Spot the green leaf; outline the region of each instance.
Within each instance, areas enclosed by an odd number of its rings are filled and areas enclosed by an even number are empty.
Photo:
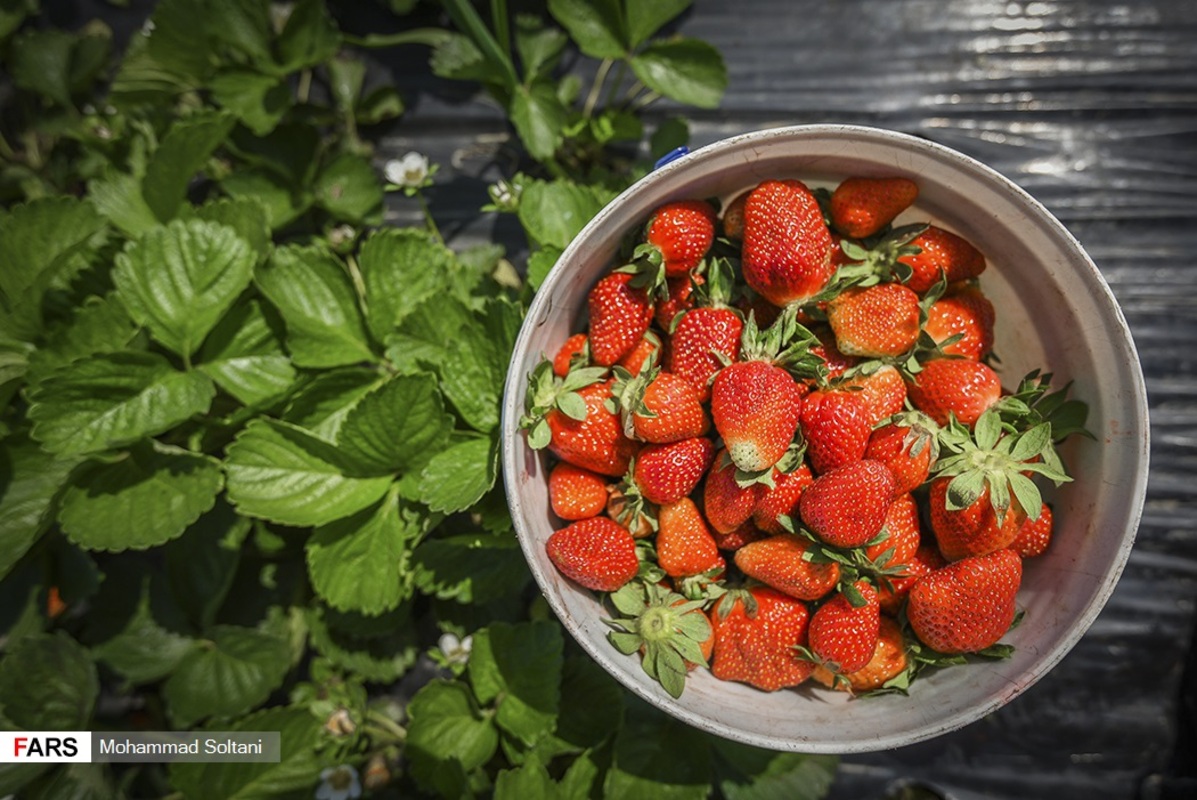
[[[708,796],[711,781],[708,745],[704,736],[696,730],[657,711],[636,700],[629,700],[630,705],[624,724],[616,736],[612,766],[605,779],[604,794],[609,797],[651,797],[669,800],[701,800]]]
[[[165,222],[175,218],[184,200],[188,184],[229,133],[236,121],[231,115],[213,111],[200,111],[175,122],[165,135],[149,160],[142,182],[142,193],[146,202],[160,221]]]
[[[76,360],[99,353],[108,353],[123,350],[131,344],[137,336],[139,328],[128,314],[123,304],[114,293],[104,297],[90,297],[74,308],[70,322],[52,331],[43,345],[29,355],[29,383],[38,384],[57,368]]]
[[[263,404],[284,395],[296,380],[297,373],[283,347],[281,339],[281,323],[270,309],[265,308],[260,300],[255,298],[237,304],[221,321],[207,338],[200,354],[200,370],[211,377],[221,388],[245,405]]]
[[[988,411],[979,418],[974,428],[974,434],[976,438],[977,447],[983,450],[992,450],[996,444],[1002,433],[1001,420],[999,414],[994,411]]]
[[[387,378],[374,369],[350,367],[321,372],[291,397],[283,415],[284,420],[304,428],[330,443],[335,443],[344,419],[362,397],[381,385]]]
[[[444,411],[443,402],[434,378],[429,375],[396,376],[364,397],[347,414],[338,434],[338,446],[364,467],[377,473],[385,474],[411,469],[424,463],[442,447],[453,427],[453,418]]]
[[[225,718],[240,715],[263,703],[282,682],[290,667],[290,644],[285,635],[278,631],[218,625],[209,632],[209,638],[186,656],[163,686],[162,695],[167,705],[171,719],[176,726],[189,727],[209,717]]]
[[[554,729],[560,702],[560,683],[563,660],[563,643],[560,626],[546,621],[516,624],[496,623],[474,634],[468,672],[476,697],[483,704],[495,703],[497,708],[496,721],[500,727],[530,746]]]
[[[382,341],[421,303],[445,291],[448,277],[456,266],[454,253],[425,231],[412,228],[388,228],[372,233],[362,244],[358,264],[366,290],[369,328],[376,338]]]
[[[93,647],[93,655],[132,684],[141,684],[154,682],[169,676],[178,666],[199,644],[194,639],[169,629],[158,617],[151,596],[149,580],[143,580],[140,599],[133,615],[118,633]]]
[[[385,121],[393,119],[401,115],[406,110],[401,96],[393,86],[379,86],[365,93],[358,102],[354,114],[359,125],[375,125]]]
[[[280,733],[280,761],[275,763],[263,762],[174,762],[169,766],[170,784],[188,798],[220,797],[226,800],[261,800],[297,796],[310,796],[322,769],[329,765],[319,751],[326,741],[321,728],[322,722],[306,707],[292,706],[273,708],[230,722],[212,723],[216,729],[239,732],[262,731]]]
[[[456,28],[466,33],[482,54],[486,64],[486,72],[492,76],[490,80],[509,91],[517,85],[518,79],[506,44],[500,44],[472,5],[468,0],[444,0],[443,4]],[[500,25],[500,20],[494,18],[491,23],[496,26]],[[505,18],[501,24],[506,25]]]
[[[350,153],[342,153],[326,164],[317,177],[314,187],[315,203],[337,219],[356,224],[378,224],[382,218],[383,187],[369,161],[364,157]]]
[[[89,181],[87,187],[89,197],[101,215],[128,236],[138,237],[160,224],[142,194],[140,181],[136,176],[116,171],[111,168]]]
[[[556,785],[542,763],[536,757],[529,757],[520,767],[500,771],[497,776],[493,796],[494,800],[556,800],[559,796]]]
[[[451,33],[446,38],[435,46],[429,61],[433,73],[439,77],[453,80],[474,81],[503,84],[501,78],[471,39],[463,34]]]
[[[412,776],[425,788],[446,797],[460,797],[466,785],[466,774],[488,762],[497,750],[499,734],[490,718],[483,715],[465,685],[437,679],[424,686],[412,699],[408,707],[409,720],[406,752]]]
[[[218,198],[192,210],[194,218],[217,223],[231,228],[261,257],[267,255],[272,247],[272,243],[268,218],[266,209],[260,201],[248,198]]]
[[[692,0],[654,0],[654,2],[629,2],[625,4],[631,48],[637,47],[657,33],[660,28],[680,14],[691,5]]]
[[[70,364],[53,373],[32,392],[28,415],[34,422],[33,435],[48,450],[62,456],[92,453],[126,445],[171,429],[193,416],[207,412],[215,391],[211,380],[199,372],[178,372],[161,356],[151,353],[121,352],[99,355]]]
[[[557,752],[578,752],[601,745],[619,729],[623,719],[623,689],[609,674],[588,657],[572,656],[565,659],[561,687],[561,705],[556,729],[552,735],[555,740],[553,749]]]
[[[718,787],[728,800],[819,800],[827,795],[836,774],[838,759],[833,756],[820,756],[795,753],[778,753],[723,739],[710,737],[716,757],[715,765]]]
[[[72,107],[70,74],[72,49],[75,43],[75,36],[68,32],[55,29],[42,30],[27,30],[13,39],[9,59],[12,80],[16,86],[41,95],[64,107]]]
[[[450,513],[466,510],[480,500],[495,484],[497,468],[497,450],[494,443],[488,438],[471,438],[453,445],[435,455],[424,467],[420,475],[419,490],[421,501],[434,511]]]
[[[282,315],[287,331],[287,345],[297,366],[323,368],[373,361],[375,357],[369,343],[352,284],[341,263],[335,255],[317,246],[303,247],[291,245],[276,249],[267,263],[258,269],[255,278],[257,285]]]
[[[1017,472],[1011,472],[1008,476],[1009,486],[1019,504],[1031,519],[1037,519],[1042,509],[1042,497],[1038,488],[1032,480]]]
[[[397,610],[375,617],[360,617],[356,615],[340,614],[320,607],[310,608],[305,616],[308,625],[312,646],[324,657],[334,664],[370,682],[389,683],[396,681],[414,664],[420,652],[420,643],[409,605],[401,605]],[[347,619],[354,619],[353,626],[363,619],[383,627],[384,633],[376,636],[373,631],[359,636],[354,630],[347,630],[344,624]]]
[[[52,522],[54,500],[76,462],[72,460],[57,460],[33,443],[23,439],[10,438],[0,443],[0,580],[6,577],[15,565],[33,545]]]
[[[630,64],[635,75],[650,89],[674,100],[701,108],[716,108],[721,101],[728,82],[726,67],[718,50],[705,42],[693,39],[680,38],[652,43],[630,59]]]
[[[90,201],[67,197],[37,199],[17,206],[0,216],[0,300],[2,309],[13,310],[18,302],[41,302],[41,295],[74,254],[92,242],[95,236],[104,230],[104,221]]]
[[[19,28],[27,16],[37,11],[38,0],[3,0],[0,4],[0,40],[4,40]]]
[[[316,66],[330,60],[341,44],[341,34],[328,13],[325,3],[320,0],[297,0],[277,41],[280,66],[288,72]]]
[[[7,651],[0,663],[0,704],[7,719],[21,728],[32,731],[61,730],[86,730],[99,692],[99,682],[95,666],[89,652],[64,632],[60,631],[53,634],[39,634],[23,638]]]
[[[91,463],[80,469],[72,478],[62,497],[58,518],[64,532],[71,541],[87,549],[117,552],[129,549],[139,550],[160,545],[179,536],[204,513],[211,509],[223,484],[219,462],[209,457],[151,441],[135,446],[121,459],[111,463]]]
[[[600,59],[618,59],[626,55],[631,48],[618,0],[549,0],[548,9],[553,18],[566,29],[584,54]]]
[[[552,268],[560,258],[563,251],[555,246],[549,245],[541,248],[530,254],[527,265],[527,278],[529,286],[534,290],[538,290],[543,282],[547,277]]]
[[[154,62],[192,86],[199,86],[210,73],[214,64],[213,52],[207,45],[210,28],[220,24],[216,18],[210,17],[206,4],[198,4],[191,0],[160,0],[150,18],[152,22],[147,40],[147,53]]]
[[[112,787],[108,769],[100,764],[77,763],[65,765],[54,771],[48,779],[38,783],[30,794],[22,796],[32,800],[112,800]]]
[[[274,129],[292,106],[292,95],[289,86],[277,77],[246,68],[229,68],[217,74],[210,83],[213,100],[256,134],[264,136]]]
[[[568,110],[557,96],[553,85],[548,83],[537,83],[530,88],[522,85],[517,87],[512,96],[509,113],[512,124],[530,154],[539,161],[551,159],[561,142],[562,132],[568,118]]]
[[[113,280],[132,317],[148,328],[155,339],[186,358],[197,350],[206,336],[250,282],[256,257],[251,247],[230,228],[211,221],[173,221],[167,226],[151,230],[117,256]]]
[[[1016,462],[1025,462],[1041,454],[1050,445],[1052,438],[1052,427],[1050,423],[1042,423],[1019,435],[1010,453],[1011,459]]]
[[[167,544],[163,549],[165,569],[170,591],[182,612],[197,629],[202,630],[211,626],[233,583],[236,571],[241,561],[241,546],[252,528],[252,521],[237,514],[233,508],[221,498],[212,509],[186,530],[183,536]]]
[[[414,582],[419,591],[428,595],[465,604],[484,604],[503,597],[518,594],[531,578],[520,549],[512,538],[475,533],[427,539],[414,549],[412,566]]]
[[[410,593],[410,587],[404,582],[411,545],[427,530],[429,520],[415,509],[400,505],[396,491],[392,490],[380,505],[316,529],[306,547],[307,563],[314,589],[332,608],[374,616],[396,608]]]
[[[277,230],[291,223],[312,204],[309,196],[296,194],[287,183],[285,179],[261,169],[246,168],[233,172],[224,178],[220,187],[236,200],[259,202],[265,211],[270,229]]]
[[[568,42],[567,36],[555,28],[545,27],[538,16],[529,14],[521,14],[516,17],[515,42],[522,64],[525,85],[530,85],[549,78]]]
[[[226,463],[228,496],[241,513],[288,525],[305,526],[323,525],[371,506],[385,495],[391,483],[390,476],[368,478],[354,477],[354,465],[335,447],[298,427],[279,421],[259,419],[250,422],[229,448]]]
[[[241,53],[254,62],[269,64],[272,60],[271,43],[273,32],[268,6],[256,0],[210,0],[209,11],[222,23],[212,28],[213,37],[217,42]]]
[[[550,245],[563,250],[592,217],[597,214],[613,196],[596,187],[580,185],[566,180],[548,181],[531,181],[525,187],[521,197],[518,215],[521,223],[531,238],[542,246]]]
[[[970,470],[959,475],[952,479],[947,488],[945,507],[951,511],[961,510],[969,507],[978,499],[985,488],[985,473],[979,470]]]

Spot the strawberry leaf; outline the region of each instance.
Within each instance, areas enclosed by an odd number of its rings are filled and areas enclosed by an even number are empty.
[[[985,473],[979,470],[969,470],[955,477],[948,485],[946,496],[946,509],[951,510],[961,510],[967,508],[977,501],[984,489],[986,478]]]
[[[559,396],[556,400],[556,406],[563,414],[572,419],[578,421],[584,421],[587,416],[587,406],[585,401],[577,392],[568,392]]]
[[[543,449],[549,445],[552,437],[551,428],[547,420],[542,418],[533,425],[528,434],[528,444],[532,449],[537,450]]]
[[[1042,499],[1038,487],[1030,479],[1019,473],[1015,472],[1008,475],[1009,486],[1018,502],[1025,512],[1029,520],[1038,520],[1042,509]]]

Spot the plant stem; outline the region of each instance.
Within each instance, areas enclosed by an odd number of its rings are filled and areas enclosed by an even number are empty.
[[[627,69],[627,62],[622,59],[617,62],[615,75],[610,84],[604,103],[605,108],[613,105],[620,86],[625,78]]]
[[[353,255],[347,255],[346,260],[347,268],[356,292],[358,296],[359,304],[363,314],[368,314],[367,295],[363,277],[356,259]]]
[[[628,89],[623,98],[622,103],[626,105],[630,104],[639,93],[647,87],[640,81],[636,79]]]
[[[416,191],[416,197],[422,208],[426,226],[433,235],[442,245],[446,244],[445,240],[440,231],[434,219],[429,206],[422,192]]]
[[[311,68],[306,68],[300,73],[299,82],[297,90],[297,98],[300,103],[306,103],[309,98],[313,75]]]
[[[511,45],[510,32],[506,0],[491,0],[491,15],[497,41],[504,54],[511,59]]]
[[[649,105],[657,100],[661,97],[660,93],[654,91],[650,91],[636,99],[633,105],[634,110],[638,111]]]
[[[598,68],[590,91],[585,102],[583,110],[583,116],[587,119],[591,118],[594,108],[597,103],[603,85],[614,62],[609,58],[605,58],[600,64]]]

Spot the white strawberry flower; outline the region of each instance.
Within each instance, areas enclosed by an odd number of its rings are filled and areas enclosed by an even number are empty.
[[[384,166],[384,176],[389,183],[401,188],[414,189],[422,188],[426,184],[431,172],[429,159],[423,154],[413,151],[406,154],[401,158],[388,160]]]
[[[323,769],[320,775],[321,783],[317,788],[315,794],[315,800],[354,800],[362,795],[362,788],[358,774],[355,768],[349,765],[342,765],[337,767]]]
[[[463,665],[468,662],[472,646],[472,636],[468,635],[463,639],[459,639],[455,634],[446,632],[438,639],[438,646],[447,664],[452,665]]]

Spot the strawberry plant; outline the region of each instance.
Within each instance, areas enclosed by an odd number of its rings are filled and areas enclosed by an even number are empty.
[[[468,2],[418,10],[434,27],[395,18],[396,33],[351,35],[321,1],[162,0],[122,49],[102,20],[72,31],[54,29],[31,1],[6,4],[0,15],[0,53],[8,77],[0,157],[0,728],[20,730],[191,730],[280,732],[283,758],[277,763],[0,765],[0,796],[205,797],[636,796],[659,791],[690,797],[751,792],[759,776],[801,775],[811,798],[826,791],[834,762],[758,751],[707,737],[635,702],[563,636],[533,592],[496,473],[501,384],[527,299],[560,250],[607,198],[647,169],[634,148],[645,138],[643,109],[658,95],[701,106],[717,105],[726,79],[718,54],[704,42],[657,35],[688,3],[550,2],[549,17],[511,13],[497,1],[486,20]],[[384,164],[370,143],[381,122],[402,125],[407,87],[377,80],[365,51],[383,47],[424,48],[437,75],[481,82],[504,108],[523,148],[525,169],[492,188],[488,210],[517,214],[534,250],[521,286],[495,246],[455,249],[428,212],[420,227],[382,225],[388,191],[423,201],[437,168],[416,152]],[[542,414],[566,425],[585,415],[593,382],[565,376],[546,375]],[[597,57],[597,77],[586,95],[563,58]],[[668,119],[652,134],[657,150],[685,141],[685,124]]]

